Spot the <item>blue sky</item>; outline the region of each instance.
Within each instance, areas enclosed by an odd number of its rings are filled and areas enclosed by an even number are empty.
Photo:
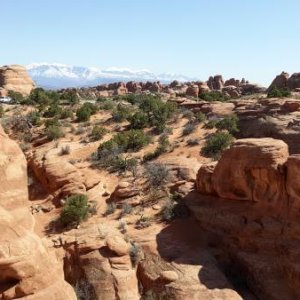
[[[169,72],[187,75],[206,80],[209,75],[222,74],[226,78],[231,77],[244,78],[267,85],[274,76],[284,70],[291,73],[300,71],[300,0],[294,0],[226,0],[211,1],[206,0],[70,0],[0,0],[1,14],[1,32],[0,65],[16,63],[24,65],[35,62],[55,62],[83,66],[109,67],[113,66],[137,69],[146,68],[157,73]]]

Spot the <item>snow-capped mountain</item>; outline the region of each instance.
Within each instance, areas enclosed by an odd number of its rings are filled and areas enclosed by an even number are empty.
[[[95,86],[104,83],[108,83],[120,81],[128,82],[129,81],[154,81],[158,80],[162,82],[170,82],[174,80],[183,81],[188,81],[195,80],[195,78],[190,78],[186,76],[167,73],[157,75],[146,69],[136,70],[132,70],[128,68],[121,68],[113,67],[104,69],[93,67],[89,67],[71,66],[63,64],[53,63],[34,63],[27,66],[29,74],[38,86],[46,88],[57,88],[74,87]]]

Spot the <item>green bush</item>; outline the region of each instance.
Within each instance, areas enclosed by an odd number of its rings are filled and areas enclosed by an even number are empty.
[[[41,117],[39,112],[37,111],[32,111],[28,113],[26,117],[29,122],[34,126],[38,126],[41,125],[42,121],[41,123]]]
[[[169,139],[167,134],[162,134],[159,139],[159,144],[155,151],[153,152],[148,153],[144,155],[143,160],[145,162],[150,161],[157,158],[162,154],[166,152],[167,152],[168,148],[170,144]]]
[[[291,92],[286,88],[279,88],[275,86],[271,88],[268,92],[267,97],[270,98],[276,98],[289,97],[291,96]]]
[[[206,142],[205,146],[203,147],[202,151],[204,155],[216,158],[220,155],[220,153],[228,147],[229,147],[233,140],[233,136],[230,133],[226,132],[217,132],[209,137]]]
[[[139,111],[137,112],[131,116],[130,116],[129,120],[130,124],[130,128],[135,129],[142,129],[150,126],[150,122],[147,114],[146,114],[143,112]]]
[[[231,98],[221,93],[223,92],[217,91],[211,91],[209,92],[202,92],[199,96],[200,99],[204,100],[209,102],[218,101],[224,102],[229,100]]]
[[[112,100],[108,99],[106,101],[102,102],[101,103],[100,107],[101,109],[109,111],[114,109],[115,105],[115,104]]]
[[[19,103],[23,103],[24,99],[23,95],[21,93],[10,90],[8,92],[8,97],[12,98],[14,102]]]
[[[73,116],[73,111],[70,109],[65,109],[67,108],[63,109],[62,110],[60,114],[59,118],[62,119],[72,118]]]
[[[93,127],[91,134],[92,139],[96,141],[99,140],[101,140],[107,132],[107,130],[103,127],[101,127],[96,125],[96,126]]]
[[[206,119],[206,118],[205,114],[201,112],[198,112],[194,114],[195,121],[198,123],[201,123],[205,121]]]
[[[66,91],[61,94],[61,99],[66,100],[70,105],[74,105],[78,103],[79,103],[79,98],[77,92],[74,90],[69,90],[71,91]]]
[[[60,124],[57,118],[52,118],[54,119],[47,119],[44,124],[45,124],[46,129],[47,128],[51,126],[60,126]]]
[[[229,133],[234,134],[238,132],[239,131],[237,123],[238,123],[238,119],[236,115],[225,116],[222,120],[216,122],[215,127],[219,130],[227,130]]]
[[[85,102],[76,112],[77,120],[80,122],[85,122],[89,120],[91,116],[91,115],[95,114],[98,110],[98,107],[94,104],[89,102]]]
[[[59,115],[62,113],[62,109],[59,105],[55,103],[55,104],[50,105],[46,111],[44,112],[43,116],[47,118],[51,118]]]
[[[61,212],[60,217],[61,222],[66,226],[71,225],[77,225],[87,218],[89,208],[86,195],[72,195],[66,199],[66,202]]]
[[[159,98],[153,96],[151,97],[147,97],[142,99],[139,105],[139,108],[147,115],[148,121],[150,126],[154,126],[156,130],[158,133],[162,133],[165,129],[166,123],[174,114],[177,108],[176,104],[174,103],[169,102],[165,103]]]
[[[53,141],[51,140],[56,140],[64,136],[64,133],[61,127],[61,126],[54,125],[50,125],[50,126],[46,128],[46,135],[48,139],[48,140]]]
[[[125,105],[120,105],[120,104],[113,110],[112,115],[112,119],[116,122],[122,122],[129,118],[131,114],[132,108],[129,107]]]
[[[150,141],[150,137],[141,130],[131,130],[119,133],[118,133],[109,141],[99,146],[101,147],[99,148],[106,147],[109,149],[113,147],[113,145],[115,145],[122,149],[123,149],[124,152],[131,151],[136,151],[140,150],[143,146],[147,145]]]

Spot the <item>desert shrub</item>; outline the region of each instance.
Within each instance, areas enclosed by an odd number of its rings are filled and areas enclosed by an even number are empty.
[[[51,126],[60,126],[59,120],[57,118],[53,118],[51,119],[47,119],[44,123],[45,127],[47,128]]]
[[[97,126],[97,125],[93,127],[91,134],[92,139],[95,140],[101,140],[107,132],[107,131],[108,130],[103,127]]]
[[[62,119],[72,118],[73,116],[73,111],[70,109],[64,108],[66,109],[62,109],[60,114],[59,118]]]
[[[205,114],[201,112],[196,112],[198,113],[194,113],[194,118],[197,123],[201,123],[205,121],[206,119],[206,118]]]
[[[101,101],[100,107],[101,109],[109,111],[109,110],[113,110],[115,106],[115,104],[112,100],[108,99],[106,101],[102,102]]]
[[[169,172],[166,166],[160,163],[148,163],[145,167],[145,171],[144,173],[150,185],[151,186],[155,187],[159,187],[163,185],[167,182],[169,176]]]
[[[209,137],[206,142],[205,146],[203,147],[202,151],[204,155],[209,156],[216,158],[220,155],[220,153],[228,147],[229,147],[233,140],[233,136],[230,133],[226,132],[217,132]]]
[[[148,115],[143,112],[139,111],[135,113],[129,118],[130,126],[133,129],[142,129],[148,127],[149,127],[150,123],[149,120]]]
[[[198,138],[195,138],[187,140],[187,145],[190,146],[194,146],[199,145],[200,142]]]
[[[160,214],[161,214],[161,219],[166,222],[169,222],[176,218],[175,208],[176,206],[175,202],[171,201],[168,201],[164,206]]]
[[[96,102],[102,103],[108,101],[106,100],[110,100],[108,98],[103,96],[99,96],[96,100]]]
[[[168,148],[170,144],[167,134],[162,134],[159,139],[159,143],[155,151],[153,152],[148,153],[144,155],[143,160],[145,162],[150,161],[157,158],[162,154],[166,152],[167,152]]]
[[[130,117],[132,108],[128,107],[129,106],[119,104],[113,111],[112,114],[112,119],[116,122],[122,122],[126,120],[126,119]]]
[[[216,122],[215,127],[219,130],[227,130],[229,133],[234,134],[238,132],[238,127],[237,122],[238,124],[238,119],[236,115],[232,114],[234,115],[227,116],[225,117],[221,120]]]
[[[204,127],[207,129],[211,129],[215,128],[217,123],[218,123],[218,120],[209,120],[205,125]]]
[[[132,150],[132,151],[136,151],[140,150],[143,146],[147,145],[150,141],[150,137],[141,130],[131,130],[119,133],[118,133],[112,138],[112,142],[116,144],[126,152]]]
[[[9,97],[16,103],[22,103],[24,101],[24,97],[21,93],[10,90],[8,92],[8,97]]]
[[[202,92],[199,96],[200,99],[204,100],[209,102],[218,101],[224,102],[229,100],[231,98],[221,93],[223,92],[217,91],[211,91],[209,92]]]
[[[123,217],[132,213],[133,209],[133,208],[130,204],[126,203],[125,202],[122,206],[122,210],[120,216],[121,217]]]
[[[95,114],[98,110],[98,107],[94,104],[89,102],[85,102],[76,112],[77,120],[80,122],[85,122],[89,120],[91,116],[91,115]]]
[[[193,116],[194,118],[194,114],[191,110],[187,109],[185,109],[182,111],[182,115],[183,117],[189,119],[187,120],[192,120]]]
[[[188,122],[184,127],[183,132],[182,130],[182,134],[183,136],[188,135],[192,133],[196,130],[196,125],[192,122]]]
[[[74,105],[78,103],[79,103],[79,97],[76,91],[74,90],[70,90],[68,91],[64,91],[61,95],[61,99],[66,100],[70,105]]]
[[[154,126],[156,130],[158,133],[162,133],[165,129],[166,123],[174,114],[177,108],[176,104],[170,102],[164,103],[160,98],[152,96],[153,97],[148,97],[144,98],[140,101],[139,108],[146,114],[149,121],[150,126]]]
[[[267,97],[270,98],[275,98],[290,97],[291,95],[291,91],[286,88],[279,88],[275,86],[271,88],[268,92]]]
[[[133,267],[136,267],[139,261],[141,252],[141,248],[135,243],[131,243],[131,246],[129,250],[129,253],[131,261]]]
[[[62,126],[55,125],[51,125],[46,128],[46,135],[48,139],[48,140],[53,141],[51,140],[56,140],[64,136],[64,133],[61,127]]]
[[[0,105],[0,117],[1,119],[4,115],[4,113],[5,113],[2,105]]]
[[[34,104],[34,105],[37,104],[43,107],[44,107],[50,104],[55,101],[57,100],[50,97],[53,96],[51,93],[52,92],[48,92],[41,88],[37,88],[32,90],[28,98],[28,102]]]
[[[114,203],[109,203],[105,212],[106,217],[108,215],[114,214],[113,213],[115,212],[116,208],[116,204]]]
[[[112,157],[110,164],[111,165],[107,167],[112,171],[119,172],[131,171],[134,175],[135,171],[136,167],[137,167],[138,163],[137,159],[133,158],[123,158],[122,156],[118,155],[119,156]]]
[[[50,105],[46,111],[44,112],[43,116],[47,118],[50,118],[60,115],[62,111],[62,109],[59,105],[55,103],[55,104]]]
[[[140,217],[141,218],[137,220],[136,225],[135,227],[139,229],[141,229],[149,227],[151,225],[151,221],[150,217],[144,216],[143,215]]]
[[[77,225],[87,218],[89,208],[86,195],[73,195],[67,198],[64,206],[61,212],[60,217],[61,222],[66,226],[69,225]]]
[[[26,118],[33,126],[37,126],[41,125],[42,121],[41,123],[41,116],[39,112],[37,111],[32,111],[27,114]]]
[[[66,155],[70,154],[71,150],[69,145],[65,145],[67,146],[63,146],[60,151],[60,155]]]

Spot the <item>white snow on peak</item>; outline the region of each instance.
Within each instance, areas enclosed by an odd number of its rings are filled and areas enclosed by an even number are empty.
[[[169,82],[173,80],[186,81],[195,80],[195,78],[190,78],[183,75],[180,75],[168,73],[159,74],[159,75],[153,73],[147,69],[134,70],[129,68],[113,67],[103,69],[96,67],[88,67],[74,66],[58,63],[49,63],[45,62],[43,63],[33,63],[26,66],[27,69],[30,75],[39,86],[44,87],[62,88],[67,87],[90,86],[105,83],[119,81],[148,81],[159,80],[165,82]]]

